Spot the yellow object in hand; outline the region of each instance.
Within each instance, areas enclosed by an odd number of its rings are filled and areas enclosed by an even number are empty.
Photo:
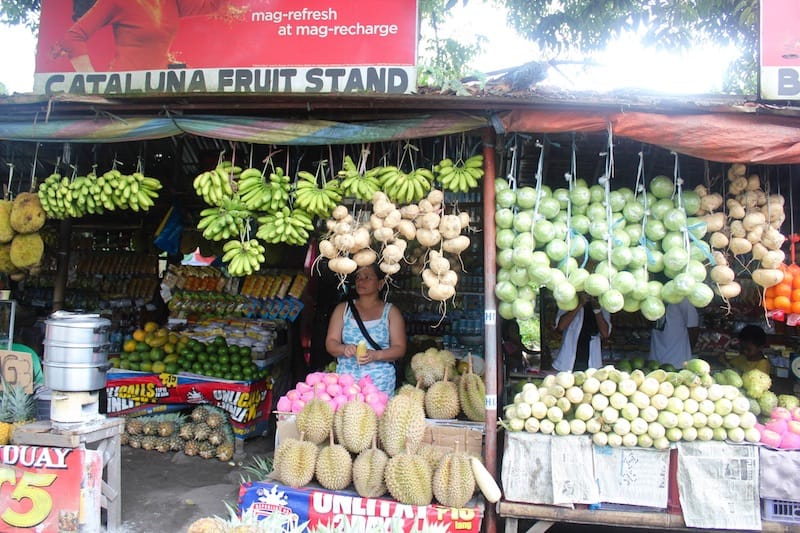
[[[365,356],[367,352],[367,348],[365,340],[361,340],[357,345],[356,352],[356,356],[360,358],[361,357]]]

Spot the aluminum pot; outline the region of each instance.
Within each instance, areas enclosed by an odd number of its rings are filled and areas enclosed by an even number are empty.
[[[83,344],[76,344],[52,341],[45,339],[43,343],[44,347],[44,359],[48,362],[56,363],[85,364],[101,364],[107,362],[110,345],[107,343],[99,345]]]
[[[52,390],[69,392],[74,391],[91,391],[105,388],[108,369],[112,367],[111,363],[95,364],[52,363],[45,361],[43,364],[45,385]]]
[[[54,342],[97,346],[107,344],[111,323],[109,319],[102,318],[97,314],[82,314],[59,311],[55,311],[45,322],[45,339]]]

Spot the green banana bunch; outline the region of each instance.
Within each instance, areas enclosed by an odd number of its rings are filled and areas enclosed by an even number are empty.
[[[454,163],[451,159],[445,158],[433,167],[436,174],[436,179],[442,184],[443,188],[456,192],[466,192],[478,186],[478,181],[484,176],[483,163],[483,155],[477,154],[462,162]]]
[[[378,174],[378,178],[381,186],[381,190],[387,195],[392,202],[399,204],[407,204],[414,203],[424,198],[427,193],[431,188],[431,184],[434,178],[432,171],[425,168],[418,168],[407,173],[400,169],[394,166],[387,166],[382,168]]]
[[[264,215],[258,219],[260,225],[255,236],[267,243],[286,243],[292,245],[304,245],[309,241],[310,233],[314,228],[311,215],[307,212],[298,208],[294,209],[284,206],[283,208],[275,212]]]
[[[222,199],[222,205],[217,207],[210,207],[203,210],[200,214],[201,218],[197,224],[197,228],[202,231],[203,237],[208,240],[215,241],[227,240],[233,236],[238,235],[245,230],[248,218],[253,215],[245,206],[237,193],[231,198],[227,197]]]
[[[265,260],[265,248],[257,239],[243,240],[234,239],[226,243],[223,247],[223,252],[222,261],[227,264],[227,268],[230,275],[234,277],[240,277],[250,275],[258,271]]]
[[[288,204],[291,178],[285,175],[282,167],[276,167],[265,180],[260,170],[250,167],[241,173],[238,183],[238,191],[246,207],[252,211],[276,211]]]
[[[42,181],[39,185],[37,193],[41,204],[48,218],[57,219],[65,219],[70,217],[69,209],[73,202],[67,200],[67,195],[70,185],[70,179],[63,177],[58,173],[53,173]],[[75,205],[71,211],[75,213],[80,212]]]
[[[343,196],[356,198],[363,201],[370,201],[374,193],[380,189],[380,183],[377,177],[379,171],[381,167],[377,167],[367,170],[364,175],[359,172],[357,166],[349,155],[344,158],[342,169],[338,171],[337,176],[341,179],[340,188]]]
[[[242,173],[241,167],[232,165],[231,162],[223,161],[215,169],[203,172],[196,177],[193,181],[193,186],[198,196],[201,196],[208,205],[216,206],[220,206],[223,198],[232,196],[234,193],[232,184],[236,176]]]
[[[322,218],[327,218],[342,199],[337,179],[326,182],[320,189],[317,185],[317,180],[316,176],[306,171],[298,171],[298,180],[295,186],[294,195],[294,205],[312,215],[316,215]]]

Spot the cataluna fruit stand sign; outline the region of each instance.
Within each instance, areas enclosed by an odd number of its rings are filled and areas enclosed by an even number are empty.
[[[761,0],[760,60],[760,98],[775,100],[800,100],[800,28],[797,23],[800,18],[800,4],[795,0]]]
[[[88,10],[75,9],[78,3],[59,0],[43,0],[35,69],[34,92],[40,94],[85,94],[110,96],[146,94],[225,93],[409,93],[416,85],[417,0],[354,2],[343,0],[112,0],[96,0]]]

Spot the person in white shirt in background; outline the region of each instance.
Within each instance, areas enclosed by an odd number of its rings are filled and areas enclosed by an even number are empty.
[[[562,334],[562,344],[552,364],[553,368],[557,371],[575,371],[602,367],[601,341],[609,336],[611,329],[610,314],[601,308],[597,300],[585,293],[581,293],[579,306],[571,311],[558,311],[556,318],[556,327]]]
[[[679,304],[667,304],[665,315],[656,322],[651,334],[650,359],[656,360],[661,364],[671,364],[677,369],[683,368],[683,363],[692,357],[692,349],[699,333],[699,317],[697,309],[685,298]]]

